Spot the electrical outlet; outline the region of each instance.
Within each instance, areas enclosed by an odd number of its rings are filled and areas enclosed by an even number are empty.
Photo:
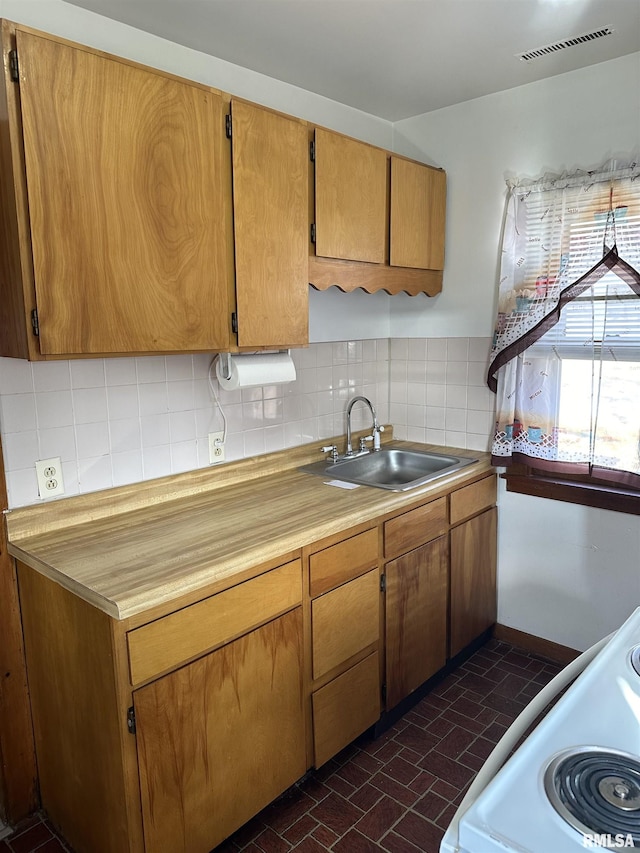
[[[64,487],[60,457],[44,460],[36,461],[36,470],[40,497],[45,499],[64,494]]]
[[[224,432],[213,432],[208,434],[209,444],[209,452],[210,464],[217,464],[225,461],[225,457],[224,436]]]

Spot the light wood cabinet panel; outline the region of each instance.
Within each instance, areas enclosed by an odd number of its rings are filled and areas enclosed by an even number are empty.
[[[110,618],[56,583],[18,563],[20,594],[41,801],[49,816],[75,850],[96,853],[139,853],[141,840],[128,797],[132,794],[126,783],[127,748],[132,749],[135,762],[134,740],[126,732],[125,711],[118,703]]]
[[[207,853],[304,774],[306,767],[304,720],[301,695],[302,685],[302,620],[300,607],[199,660],[138,690],[134,695],[146,853]]]
[[[310,597],[316,597],[354,578],[375,567],[378,561],[378,534],[377,529],[371,529],[310,555]]]
[[[450,656],[454,656],[496,621],[497,509],[494,507],[451,530],[450,611]]]
[[[316,255],[326,257],[383,264],[386,254],[386,222],[387,156],[385,151],[330,131],[315,129],[315,195]]]
[[[391,558],[406,552],[445,533],[448,527],[446,496],[430,502],[394,518],[386,522],[384,526],[385,556]]]
[[[492,475],[451,493],[450,498],[450,521],[453,526],[475,514],[495,504],[497,499],[497,480],[495,475]]]
[[[444,270],[445,213],[446,205],[446,176],[444,172],[409,160],[391,156],[390,249],[390,262],[392,266],[439,270]]]
[[[379,654],[375,652],[315,692],[312,698],[314,727],[314,766],[319,767],[350,743],[364,731],[376,723],[380,716],[380,691]]]
[[[41,352],[52,355],[197,350],[228,348],[230,328],[228,246],[231,224],[231,200],[227,144],[223,132],[225,111],[222,97],[205,88],[94,51],[18,30],[17,35],[26,173]]]
[[[132,685],[141,683],[242,634],[301,603],[302,595],[301,560],[295,560],[211,597],[129,632],[127,638]]]
[[[312,644],[313,678],[318,679],[379,639],[380,600],[379,573],[376,569],[312,601]]]
[[[244,102],[231,101],[232,123],[233,191],[238,339],[239,347],[261,347],[303,345],[308,343],[308,131],[305,123]]]
[[[446,664],[447,643],[448,545],[445,535],[387,564],[385,568],[386,582],[386,663],[387,707],[392,708]]]

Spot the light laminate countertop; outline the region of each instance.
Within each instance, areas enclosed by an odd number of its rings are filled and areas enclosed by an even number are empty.
[[[317,444],[185,474],[11,511],[6,515],[10,554],[55,581],[118,620],[127,619],[217,583],[220,589],[251,576],[251,570],[324,538],[456,489],[492,470],[489,454],[394,441],[393,446],[430,450],[477,458],[474,464],[409,492],[395,492],[364,486],[348,490],[328,485],[324,478],[298,471],[296,466],[317,459]]]

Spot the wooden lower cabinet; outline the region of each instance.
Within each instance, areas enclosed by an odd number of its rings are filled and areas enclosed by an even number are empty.
[[[134,697],[146,853],[207,853],[305,774],[306,766],[304,711],[302,699],[302,609],[298,608],[212,653],[136,691]]]
[[[445,665],[447,649],[448,537],[442,536],[386,564],[386,663],[387,707],[391,709]]]
[[[376,651],[341,675],[313,693],[314,744],[315,766],[319,767],[345,747],[368,728],[376,723],[380,716],[380,690],[379,655]]]
[[[450,657],[454,656],[496,622],[497,509],[493,507],[456,527],[451,530],[450,617]]]

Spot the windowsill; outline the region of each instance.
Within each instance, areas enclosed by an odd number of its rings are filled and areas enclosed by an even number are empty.
[[[630,489],[619,488],[599,482],[571,480],[560,476],[556,477],[545,474],[527,473],[523,466],[517,471],[507,471],[500,475],[506,482],[508,491],[620,512],[640,515],[640,493]]]

